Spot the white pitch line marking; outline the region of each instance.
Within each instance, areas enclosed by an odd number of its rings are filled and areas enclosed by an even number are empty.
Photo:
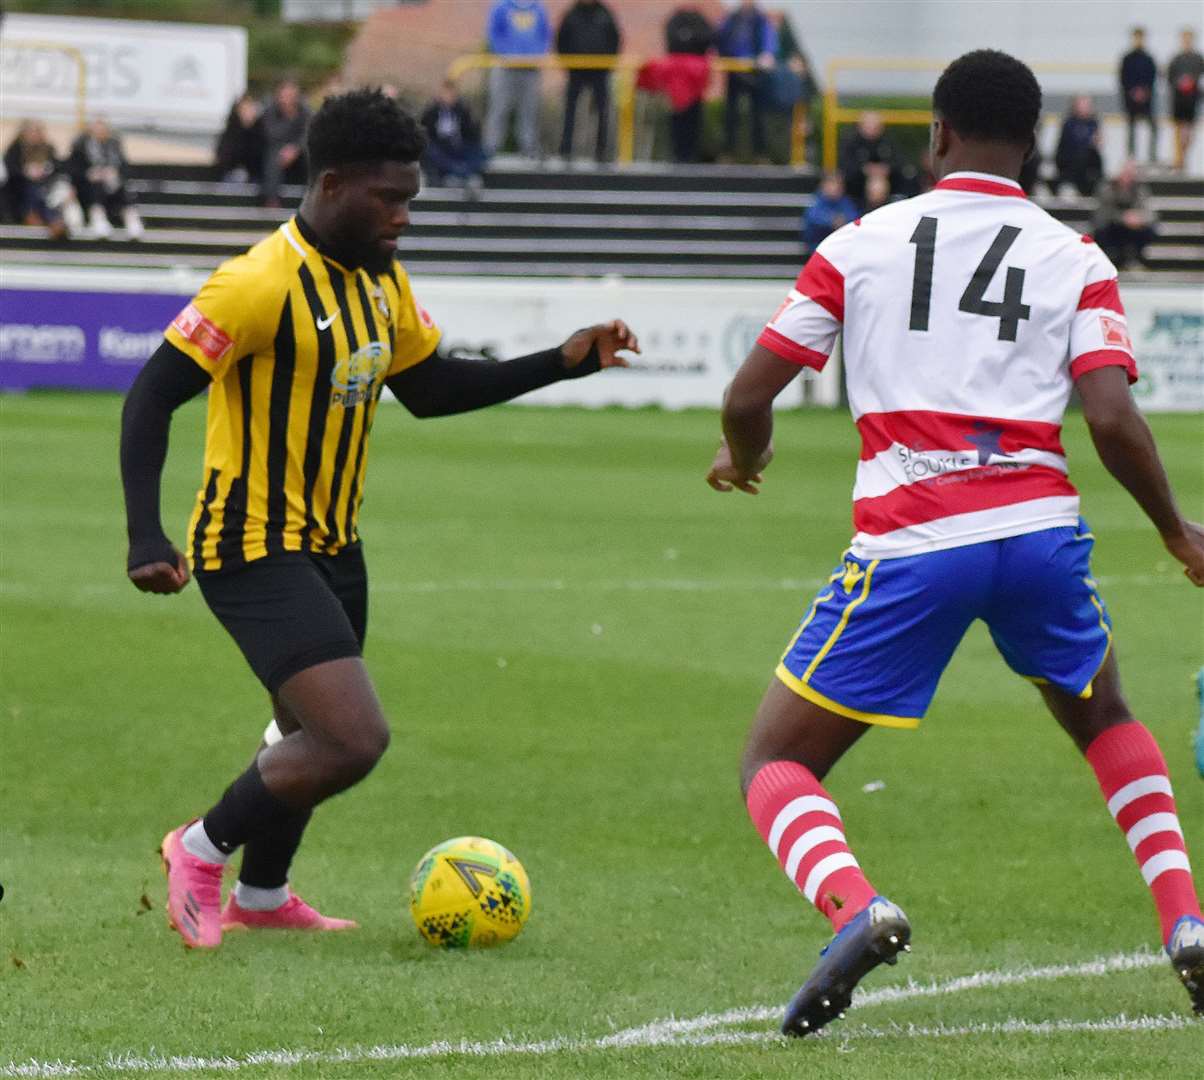
[[[918,983],[911,981],[905,984],[855,992],[851,1008],[862,1008],[891,1002],[960,993],[975,989],[1000,987],[1067,977],[1094,976],[1158,966],[1167,962],[1164,956],[1144,950],[1078,963],[1025,968],[1009,971],[982,971],[940,982]],[[739,1008],[683,1020],[667,1019],[628,1029],[606,1037],[616,1045],[625,1045],[628,1039],[638,1040],[646,1035],[683,1034],[720,1026],[766,1021],[779,1018],[782,1006],[763,1005]]]
[[[233,1072],[265,1065],[284,1067],[306,1064],[347,1064],[454,1056],[485,1057],[654,1047],[728,1045],[778,1041],[784,1038],[772,1031],[715,1031],[709,1029],[777,1019],[782,1006],[755,1006],[681,1020],[669,1018],[595,1038],[555,1037],[547,1040],[522,1042],[500,1039],[491,1042],[441,1041],[418,1045],[400,1044],[327,1050],[265,1050],[237,1056],[205,1057],[116,1055],[94,1064],[30,1061],[0,1066],[0,1078],[49,1078],[148,1072],[192,1073],[206,1070]],[[1143,951],[1078,963],[1005,971],[984,971],[940,982],[887,987],[856,995],[853,1008],[864,1008],[878,1004],[1077,976],[1097,976],[1157,966],[1165,962],[1159,955]],[[1048,1035],[1070,1032],[1148,1031],[1182,1029],[1195,1022],[1185,1016],[1131,1016],[1122,1015],[1096,1020],[1005,1021],[962,1025],[926,1025],[847,1026],[824,1038],[938,1038],[984,1034],[1025,1034]]]
[[[142,1057],[122,1054],[91,1066],[72,1062],[29,1062],[0,1069],[0,1076],[18,1078],[49,1078],[158,1072],[191,1073],[203,1071],[233,1072],[261,1066],[286,1067],[309,1064],[337,1065],[447,1057],[539,1056],[559,1052],[581,1052],[614,1048],[609,1039],[554,1039],[535,1042],[513,1042],[503,1039],[485,1043],[441,1041],[423,1045],[384,1045],[325,1051],[261,1051],[242,1056],[205,1058],[196,1056]],[[837,1034],[819,1035],[826,1041],[838,1038],[842,1043],[863,1038],[942,1038],[1000,1034],[1050,1035],[1079,1032],[1147,1032],[1185,1029],[1199,1022],[1185,1016],[1165,1015],[1130,1017],[1122,1014],[1099,1020],[1076,1021],[1064,1019],[1032,1021],[1018,1019],[963,1025],[891,1025],[884,1027],[850,1027]],[[724,1031],[654,1037],[637,1043],[623,1043],[624,1048],[693,1047],[789,1042],[785,1037],[770,1031]]]

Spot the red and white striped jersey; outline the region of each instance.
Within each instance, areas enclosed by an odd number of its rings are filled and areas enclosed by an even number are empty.
[[[863,441],[854,490],[854,555],[866,558],[901,557],[1078,522],[1079,499],[1069,480],[1059,433],[1074,379],[1100,366],[1121,365],[1135,381],[1136,369],[1113,264],[1096,246],[1026,199],[1018,184],[1000,177],[964,172],[951,174],[925,195],[888,205],[833,233],[818,246],[787,298],[759,336],[759,343],[786,360],[822,369],[843,326],[843,354],[850,407]]]

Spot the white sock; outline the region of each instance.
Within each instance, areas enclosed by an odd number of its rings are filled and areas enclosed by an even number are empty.
[[[251,886],[238,880],[234,888],[234,897],[239,906],[245,910],[252,911],[268,911],[275,910],[282,906],[289,898],[289,890],[287,884],[274,888],[267,888]]]
[[[224,865],[231,856],[223,852],[211,841],[204,829],[202,820],[198,820],[186,829],[182,837],[182,842],[184,849],[197,858],[207,862]]]

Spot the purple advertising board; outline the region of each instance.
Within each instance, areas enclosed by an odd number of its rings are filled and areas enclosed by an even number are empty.
[[[125,391],[161,340],[164,329],[191,298],[187,295],[151,292],[62,291],[51,289],[0,289],[0,390],[59,388]]]

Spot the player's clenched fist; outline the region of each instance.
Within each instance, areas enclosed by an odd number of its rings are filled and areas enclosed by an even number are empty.
[[[616,319],[606,323],[598,324],[576,331],[560,347],[565,367],[570,370],[578,366],[588,355],[592,347],[597,346],[601,369],[616,366],[629,366],[627,359],[617,355],[618,351],[640,352],[638,339],[624,321]]]
[[[145,564],[128,571],[129,580],[141,591],[162,594],[171,594],[179,592],[187,585],[190,579],[190,572],[184,556],[176,550],[176,561],[174,566],[170,563],[161,561]]]

